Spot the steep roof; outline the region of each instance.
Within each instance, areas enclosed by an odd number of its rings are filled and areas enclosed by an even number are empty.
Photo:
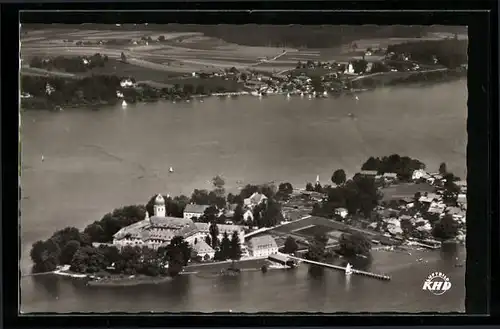
[[[249,205],[251,204],[255,205],[258,204],[264,200],[268,199],[267,198],[265,195],[257,192],[256,192],[253,194],[248,198],[244,200],[245,205]]]
[[[211,207],[207,205],[188,204],[184,210],[184,213],[196,213],[203,214],[207,208]]]
[[[197,239],[195,244],[194,242],[192,245],[193,252],[194,251],[198,253],[212,253],[215,251],[202,239]]]
[[[252,237],[248,243],[248,246],[252,249],[258,249],[273,248],[277,248],[277,246],[276,242],[272,236],[268,235],[262,235],[264,236]]]
[[[363,170],[358,174],[364,175],[368,175],[368,176],[372,175],[373,176],[377,175],[378,172],[374,170]]]
[[[231,232],[237,231],[239,232],[244,231],[244,226],[236,225],[217,224],[218,230],[219,228],[219,233],[221,234],[227,231],[229,233],[233,233]],[[210,223],[202,223],[196,222],[194,224],[199,231],[202,232],[209,232]]]
[[[153,240],[169,241],[176,236],[188,237],[199,231],[192,220],[180,218],[168,217],[161,217],[153,216],[148,220],[144,220],[138,223],[123,228],[113,236],[116,239],[122,239],[127,237],[132,238],[140,239],[144,241]]]

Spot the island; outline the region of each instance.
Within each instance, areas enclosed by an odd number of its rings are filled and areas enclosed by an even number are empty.
[[[57,231],[47,240],[34,242],[30,254],[33,264],[33,274],[53,273],[89,279],[89,286],[113,286],[163,283],[179,275],[237,275],[247,270],[292,269],[298,264],[289,261],[295,257],[325,263],[335,263],[342,259],[351,263],[357,257],[369,264],[373,248],[403,249],[412,247],[436,249],[446,242],[464,243],[466,231],[467,183],[447,170],[446,164],[442,163],[437,172],[428,172],[424,163],[411,157],[394,155],[379,157],[370,157],[350,179],[342,169],[333,170],[330,185],[321,185],[320,181],[305,184],[305,188],[295,189],[291,183],[246,185],[237,194],[226,193],[224,177],[218,175],[212,179],[213,191],[194,189],[191,196],[152,195],[146,204],[125,206],[114,210],[81,230],[71,226]]]

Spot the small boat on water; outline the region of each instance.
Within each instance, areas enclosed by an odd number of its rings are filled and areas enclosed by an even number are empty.
[[[345,271],[345,275],[347,276],[352,274],[353,273],[352,268],[352,267],[349,262],[346,266]]]
[[[41,161],[44,162],[44,155],[41,156]]]
[[[173,173],[174,171],[174,170],[171,166],[169,169],[169,173]]]

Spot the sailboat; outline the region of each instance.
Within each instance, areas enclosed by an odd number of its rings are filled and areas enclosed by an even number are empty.
[[[356,102],[359,101],[359,98],[356,94],[355,97]]]
[[[122,102],[122,107],[127,107],[128,104],[127,103],[124,99]]]
[[[317,175],[316,180],[316,184],[320,184],[320,180],[319,175]]]
[[[352,272],[352,267],[349,262],[346,266],[345,270],[345,274],[346,276],[351,275],[353,271]]]
[[[304,93],[302,91],[300,95],[302,97],[304,97]]]
[[[41,161],[44,162],[44,155],[41,156]]]
[[[290,98],[290,93],[287,93],[286,97],[289,98]]]
[[[174,171],[172,167],[169,168],[169,173],[173,173]]]

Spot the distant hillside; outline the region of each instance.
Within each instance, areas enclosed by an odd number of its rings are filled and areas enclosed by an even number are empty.
[[[466,33],[466,29],[462,27],[434,26],[387,26],[365,25],[323,25],[319,26],[303,25],[258,25],[254,24],[242,25],[191,25],[175,24],[161,25],[153,24],[136,26],[129,24],[120,26],[97,24],[85,24],[80,27],[96,29],[121,30],[140,29],[146,31],[187,32],[201,32],[210,37],[219,38],[227,42],[251,46],[266,46],[308,48],[325,48],[336,47],[359,39],[400,37],[405,38],[419,37],[431,32]],[[69,27],[73,28],[77,25],[54,25],[31,24],[23,27],[25,30],[47,28]]]

